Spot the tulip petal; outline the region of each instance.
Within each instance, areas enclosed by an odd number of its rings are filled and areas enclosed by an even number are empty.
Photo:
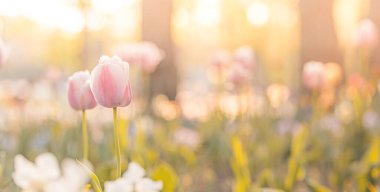
[[[68,99],[71,106],[73,108],[76,110],[80,110],[91,109],[95,107],[96,106],[96,102],[91,90],[89,83],[90,75],[88,71],[81,71],[73,74],[73,75],[69,77],[68,84]]]
[[[77,73],[74,74],[69,78],[68,85],[68,99],[71,106],[72,107],[77,110],[80,110],[79,104],[79,100],[78,99],[80,95],[80,90],[81,90],[80,86],[80,82],[83,80],[77,76],[76,75]]]
[[[94,108],[97,104],[96,102],[93,94],[90,87],[90,81],[87,81],[83,86],[81,90],[80,97],[79,96],[80,101],[81,102],[79,102],[82,109],[90,109]]]
[[[132,97],[132,93],[131,89],[130,82],[127,83],[127,88],[125,90],[124,97],[123,95],[123,100],[120,106],[123,107],[127,106],[131,103]]]
[[[120,65],[109,63],[111,64],[98,64],[93,70],[91,74],[91,88],[95,98],[98,103],[103,106],[111,108],[119,106],[122,103],[124,94],[126,87],[127,82],[127,78],[122,67]]]

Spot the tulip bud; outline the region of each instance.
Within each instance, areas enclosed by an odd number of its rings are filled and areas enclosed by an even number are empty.
[[[97,104],[95,100],[92,92],[90,88],[90,73],[87,71],[79,71],[70,76],[68,80],[68,99],[71,106],[76,110],[83,110],[90,109],[94,108]]]
[[[377,28],[373,22],[369,19],[365,19],[359,23],[357,30],[356,28],[355,38],[354,40],[358,47],[370,49],[374,48],[377,44],[378,38],[378,32]]]
[[[323,82],[323,72],[324,68],[323,63],[314,61],[311,61],[304,64],[303,71],[303,80],[306,87],[313,90],[322,88]]]
[[[99,64],[92,70],[91,77],[91,89],[97,102],[101,105],[105,107],[111,108],[118,107],[123,107],[129,105],[131,101],[132,97],[130,84],[129,77],[129,65],[127,62],[123,62],[119,57],[115,56],[114,57],[102,56],[99,61]]]

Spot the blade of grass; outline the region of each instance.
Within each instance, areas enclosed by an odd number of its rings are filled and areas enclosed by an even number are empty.
[[[77,160],[77,161],[81,166],[85,168],[86,171],[90,174],[93,186],[94,186],[94,190],[97,192],[103,192],[101,187],[100,182],[98,178],[94,172],[87,166],[83,163],[81,161]]]

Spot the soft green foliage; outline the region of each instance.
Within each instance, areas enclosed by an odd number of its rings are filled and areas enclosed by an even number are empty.
[[[180,115],[173,119],[168,120],[154,113],[148,113],[135,116],[120,115],[119,121],[122,158],[122,173],[126,170],[129,162],[134,161],[146,169],[147,176],[155,180],[162,180],[165,192],[180,191],[192,192],[205,191],[232,191],[237,192],[276,191],[313,191],[318,192],[341,191],[378,191],[380,172],[380,125],[371,123],[371,127],[365,126],[368,111],[380,114],[380,100],[377,93],[355,92],[351,95],[342,94],[334,106],[326,109],[318,105],[318,94],[314,95],[298,102],[290,101],[296,111],[291,115],[285,110],[266,105],[263,111],[253,114],[242,112],[234,117],[219,108],[212,109],[205,119],[189,119]],[[16,154],[23,154],[29,159],[33,159],[39,154],[46,151],[52,152],[61,160],[68,157],[82,160],[82,147],[80,113],[78,119],[72,123],[65,123],[60,119],[51,118],[40,122],[28,121],[20,121],[9,130],[1,130],[2,136],[0,160],[0,187],[5,191],[19,191],[12,181],[13,159]],[[115,166],[112,121],[95,124],[89,120],[89,160],[93,166],[91,189],[96,192],[101,192],[106,181],[115,179]],[[345,106],[339,113],[339,106],[343,103],[352,107],[352,111]],[[95,116],[97,112],[88,110],[87,116],[90,118]],[[267,98],[262,96],[267,103]]]
[[[231,140],[231,143],[234,156],[232,160],[231,161],[231,167],[234,173],[236,179],[234,184],[233,191],[238,192],[243,191],[247,191],[249,188],[251,183],[250,172],[249,174],[248,163],[247,156],[244,150],[241,142],[239,138],[235,136],[233,136]]]
[[[306,127],[301,127],[295,135],[293,136],[291,146],[291,155],[288,161],[288,174],[285,181],[285,188],[290,191],[293,191],[295,182],[299,179],[302,179],[302,173],[303,169],[302,164],[302,158],[304,154],[305,144],[308,135],[308,131]]]

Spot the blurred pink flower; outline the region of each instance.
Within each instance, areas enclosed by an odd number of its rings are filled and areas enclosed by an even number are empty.
[[[213,53],[210,59],[210,65],[216,69],[218,70],[222,70],[226,68],[228,68],[231,63],[232,60],[231,55],[227,50],[221,49],[222,50],[218,50]]]
[[[336,135],[339,136],[341,136],[343,131],[344,131],[344,127],[342,125],[340,121],[337,117],[337,116],[333,114],[329,114],[323,117],[319,120],[319,126],[323,129],[330,131]]]
[[[231,66],[232,62],[232,57],[230,52],[224,49],[220,49],[215,51],[210,55],[209,62],[208,74],[210,78],[211,81],[217,85],[223,85],[225,81],[229,71],[228,71]]]
[[[324,67],[323,63],[315,61],[310,61],[303,65],[303,81],[306,87],[313,90],[320,89],[323,85],[323,75]]]
[[[97,104],[94,98],[94,96],[90,88],[90,73],[87,71],[79,71],[70,76],[68,80],[68,99],[71,106],[73,108],[76,110],[83,110],[90,109],[94,108]]]
[[[249,70],[253,68],[255,64],[255,54],[253,50],[248,46],[242,46],[235,51],[234,56],[234,60],[235,64],[242,66],[244,68]]]
[[[244,84],[248,83],[250,76],[250,74],[248,70],[246,69],[241,65],[234,65],[231,70],[229,76],[229,80],[236,86],[240,86]]]
[[[201,139],[199,134],[197,131],[187,128],[179,128],[174,134],[174,139],[176,143],[188,146],[189,147],[194,149],[198,147],[200,145],[201,141]]]
[[[116,53],[122,60],[130,63],[130,64],[139,66],[145,73],[151,73],[155,71],[158,65],[162,60],[164,58],[164,54],[162,50],[157,47],[154,43],[150,42],[141,42],[139,43],[135,43],[123,45],[124,46],[119,47]]]
[[[116,107],[123,107],[129,105],[131,101],[132,96],[129,78],[129,65],[127,62],[123,62],[119,57],[115,56],[114,57],[102,56],[99,61],[99,64],[92,70],[91,77],[91,89],[97,102],[101,105],[105,107],[111,108]]]
[[[59,82],[59,81],[62,77],[62,73],[60,69],[56,67],[49,67],[45,72],[44,77],[45,75],[45,77],[49,82],[53,82],[54,83]]]
[[[229,76],[230,81],[236,86],[240,86],[247,83],[250,79],[251,73],[253,68],[255,64],[255,55],[253,51],[250,47],[246,46],[244,46],[237,49],[234,54],[233,67],[232,65],[231,70]]]
[[[379,127],[380,121],[380,117],[378,113],[374,110],[369,110],[365,112],[362,117],[362,123],[363,127],[369,130],[374,130]]]
[[[369,19],[364,19],[359,23],[355,33],[354,40],[357,46],[362,48],[366,48],[370,49],[374,48],[377,44],[378,38],[378,32],[377,28],[373,22]]]

